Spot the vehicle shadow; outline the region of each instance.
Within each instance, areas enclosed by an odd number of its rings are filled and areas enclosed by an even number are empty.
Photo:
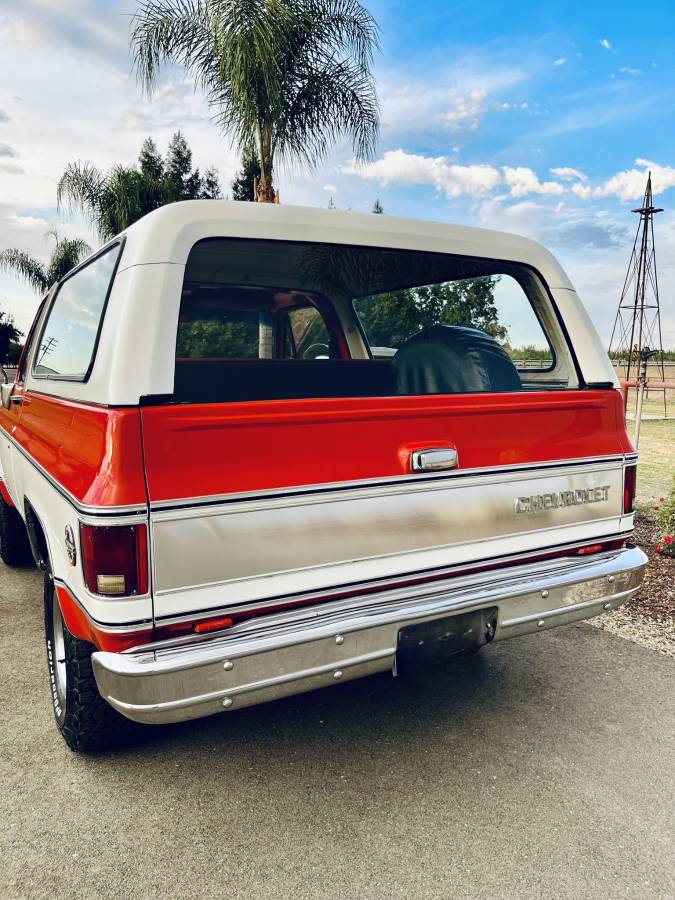
[[[169,726],[138,726],[125,746],[113,752],[113,756],[134,756],[148,750],[199,754],[201,748],[212,755],[219,746],[231,764],[236,765],[238,757],[249,759],[258,752],[269,758],[277,751],[286,757],[300,751],[305,759],[314,753],[320,758],[328,748],[335,755],[336,742],[343,747],[346,755],[357,758],[376,744],[398,746],[404,741],[424,742],[433,733],[450,731],[459,738],[491,727],[501,697],[506,692],[513,694],[519,678],[519,668],[511,669],[502,645],[496,645],[473,657],[460,658],[446,664],[426,667],[394,679],[389,673],[372,676],[248,708]]]

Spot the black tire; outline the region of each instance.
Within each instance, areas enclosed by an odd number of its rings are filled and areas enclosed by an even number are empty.
[[[57,727],[71,750],[86,753],[98,753],[119,744],[129,732],[130,722],[119,714],[103,699],[98,690],[93,672],[91,658],[95,648],[92,644],[74,637],[69,631],[62,617],[50,573],[45,574],[44,602],[45,618],[45,634],[52,706]]]
[[[7,566],[18,567],[35,566],[35,564],[25,523],[16,509],[9,506],[0,498],[0,558]]]

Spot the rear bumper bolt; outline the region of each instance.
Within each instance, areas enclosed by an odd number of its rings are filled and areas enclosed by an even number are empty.
[[[225,671],[229,671],[233,669],[233,662],[229,660],[228,660],[224,662],[223,667]]]
[[[224,708],[228,708],[232,706],[233,702],[232,698],[227,697],[222,700],[222,705]]]
[[[338,680],[342,677],[343,673],[341,670],[336,670],[333,675],[334,679]]]
[[[603,604],[603,609],[606,610],[610,610],[611,608],[611,603],[609,602],[605,602],[607,603]]]
[[[609,575],[607,579],[608,582],[610,583],[614,582],[615,578],[615,576],[613,575]]]
[[[541,593],[542,598],[546,599],[549,595],[549,591],[547,590],[543,590]]]
[[[546,622],[542,619],[540,619],[539,621],[538,619],[537,626],[539,628],[544,627],[545,623]]]
[[[344,643],[344,636],[339,634],[338,634],[335,639],[335,644],[340,645]]]

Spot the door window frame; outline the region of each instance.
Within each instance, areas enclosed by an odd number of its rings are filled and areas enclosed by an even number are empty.
[[[48,305],[37,342],[37,346],[41,345],[52,311],[63,287],[69,280],[94,263],[104,255],[112,251],[117,247],[117,252],[102,306],[96,334],[89,362],[84,375],[65,375],[36,372],[35,353],[31,362],[30,375],[32,379],[48,381],[57,381],[85,383],[89,380],[96,359],[100,338],[110,296],[118,269],[124,246],[125,237],[115,239],[107,244],[94,254],[68,272],[57,284],[54,295]]]

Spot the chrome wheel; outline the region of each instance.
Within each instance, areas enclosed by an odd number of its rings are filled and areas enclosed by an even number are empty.
[[[64,625],[58,602],[55,597],[52,606],[52,614],[54,653],[53,669],[55,686],[60,706],[64,709],[66,700],[67,671],[66,666],[66,655],[64,635]]]

